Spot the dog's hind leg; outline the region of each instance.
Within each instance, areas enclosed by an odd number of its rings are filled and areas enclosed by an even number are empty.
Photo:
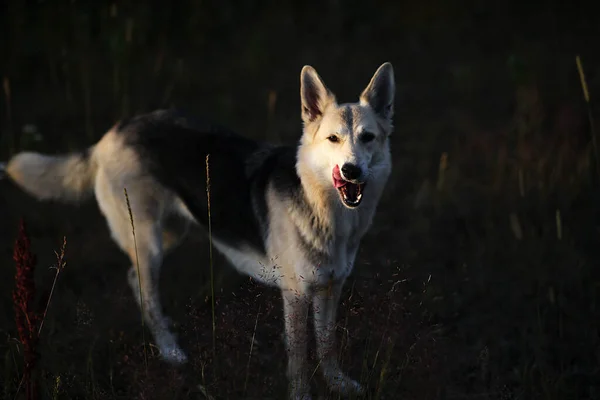
[[[163,315],[159,298],[159,272],[163,257],[161,233],[161,229],[158,223],[145,225],[136,228],[137,257],[135,253],[131,255],[133,265],[128,272],[128,281],[138,304],[141,308],[146,322],[151,331],[162,358],[173,364],[183,364],[187,359],[185,353],[179,348],[175,335],[169,330],[169,319]]]
[[[137,303],[142,308],[144,321],[150,330],[159,349],[162,358],[173,364],[183,364],[187,358],[184,352],[179,347],[175,336],[169,329],[168,318],[163,315],[159,298],[159,272],[163,257],[162,229],[163,203],[159,190],[151,191],[153,182],[140,179],[134,183],[116,184],[110,181],[103,171],[99,170],[96,181],[96,195],[100,209],[106,218],[113,238],[130,257],[132,266],[128,272],[128,282],[131,287]],[[131,226],[129,213],[122,185],[127,188],[135,227]]]
[[[344,395],[359,394],[363,393],[362,386],[357,382],[353,380],[343,373],[340,367],[337,355],[335,335],[336,313],[342,289],[342,284],[334,284],[330,287],[321,289],[315,292],[313,296],[313,313],[317,350],[320,366],[325,380],[329,388]]]

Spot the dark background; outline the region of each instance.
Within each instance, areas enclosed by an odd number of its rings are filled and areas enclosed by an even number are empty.
[[[0,155],[3,160],[23,149],[55,153],[80,149],[93,143],[120,118],[160,107],[177,106],[256,138],[292,143],[300,136],[299,74],[303,65],[312,64],[341,101],[355,101],[381,62],[392,61],[397,81],[395,131],[392,141],[394,170],[370,234],[364,239],[353,276],[348,280],[339,313],[339,339],[343,368],[370,388],[369,399],[599,399],[600,352],[599,182],[589,117],[599,117],[593,102],[600,94],[599,20],[591,2],[385,1],[182,1],[178,2],[8,1],[0,4]],[[249,281],[215,256],[216,352],[212,348],[208,242],[201,234],[190,238],[180,251],[167,258],[161,281],[163,302],[191,359],[190,366],[175,371],[161,362],[152,346],[145,365],[140,317],[125,279],[128,261],[111,240],[94,201],[76,207],[36,202],[4,180],[0,185],[0,397],[14,399],[23,363],[15,326],[12,299],[15,269],[11,254],[20,216],[25,218],[38,259],[37,296],[44,305],[52,285],[54,252],[67,237],[67,266],[59,276],[39,344],[38,378],[44,398],[126,399],[205,398],[196,385],[201,384],[216,398],[283,398],[286,388],[281,303],[278,293]],[[581,56],[592,101],[588,114],[575,58]],[[316,373],[314,392],[327,394]]]

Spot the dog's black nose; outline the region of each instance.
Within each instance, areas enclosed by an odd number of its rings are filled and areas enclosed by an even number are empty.
[[[362,174],[360,167],[350,163],[346,163],[342,165],[341,171],[344,177],[349,180],[355,180],[359,178]]]

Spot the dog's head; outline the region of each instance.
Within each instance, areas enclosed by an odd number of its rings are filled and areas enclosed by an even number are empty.
[[[393,68],[390,63],[384,63],[378,69],[356,103],[338,104],[333,94],[325,85],[313,67],[305,66],[301,73],[301,111],[304,127],[298,159],[298,169],[308,168],[310,174],[316,178],[322,186],[337,191],[342,202],[348,209],[360,206],[364,196],[369,196],[369,187],[374,187],[372,194],[379,197],[380,191],[391,170],[389,139],[393,129],[392,122],[395,87]]]

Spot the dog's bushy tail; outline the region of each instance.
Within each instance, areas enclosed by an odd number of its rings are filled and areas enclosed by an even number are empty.
[[[93,194],[94,184],[97,168],[93,155],[94,146],[83,152],[54,156],[30,152],[22,152],[13,157],[6,166],[5,171],[9,178],[24,190],[40,200],[57,200],[76,203],[84,200]]]

